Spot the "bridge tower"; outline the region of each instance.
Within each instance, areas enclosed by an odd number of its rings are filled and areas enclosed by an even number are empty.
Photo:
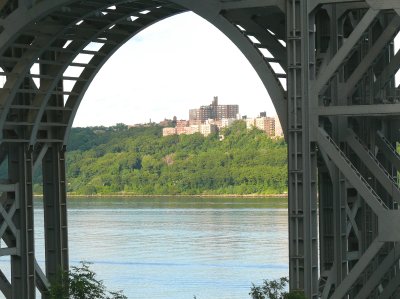
[[[68,269],[68,236],[65,167],[66,143],[73,120],[83,96],[98,71],[117,49],[138,32],[163,19],[187,11],[196,12],[223,32],[243,53],[257,72],[269,93],[282,123],[288,145],[289,225],[289,264],[290,290],[303,290],[308,298],[399,298],[400,222],[398,172],[400,168],[400,155],[397,149],[400,125],[399,82],[394,78],[400,67],[400,52],[394,41],[400,29],[400,0],[93,0],[0,0],[0,255],[9,259],[9,267],[0,268],[0,290],[7,299],[34,299],[37,288],[46,299],[46,290],[59,271]],[[45,265],[43,269],[36,261],[34,241],[33,173],[39,166],[42,170],[45,250]]]

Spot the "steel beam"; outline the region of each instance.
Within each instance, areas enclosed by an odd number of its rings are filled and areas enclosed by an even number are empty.
[[[393,146],[386,138],[382,133],[378,131],[377,133],[377,137],[376,141],[377,145],[382,152],[384,153],[386,158],[394,165],[396,169],[400,169],[400,155]]]
[[[2,292],[6,299],[11,299],[12,293],[12,286],[10,282],[9,282],[7,278],[1,270],[0,271],[0,291]]]
[[[380,298],[398,298],[396,297],[390,297],[393,296],[396,291],[398,295],[398,290],[400,283],[400,275],[396,275],[395,277],[391,279],[387,285],[385,287],[380,295]]]
[[[348,78],[346,82],[346,86],[344,92],[344,96],[347,98],[354,89],[356,85],[362,78],[366,72],[371,66],[376,58],[380,55],[388,43],[392,41],[399,30],[400,22],[400,16],[396,15],[393,19],[388,25],[368,52],[363,58],[363,59],[359,64],[357,68],[353,71],[352,75]]]
[[[334,162],[335,164],[350,182],[354,188],[356,188],[360,194],[366,201],[370,207],[371,207],[375,214],[380,215],[388,208],[384,202],[359,172],[356,168],[325,131],[320,127],[318,137],[318,144],[328,155]]]
[[[392,80],[396,73],[399,69],[400,63],[400,51],[398,51],[382,71],[374,84],[374,96],[378,96],[381,91],[382,93],[382,91],[390,80]]]
[[[398,203],[400,203],[400,190],[397,183],[384,167],[377,159],[375,155],[369,151],[369,150],[350,129],[348,135],[346,139],[347,142],[360,159],[364,165],[368,168],[371,173],[379,182],[386,190],[386,191],[392,198],[392,199]]]
[[[279,7],[284,13],[285,5],[285,0],[240,0],[238,1],[234,1],[224,2],[221,4],[221,8],[226,10],[235,9],[256,8],[272,6]]]
[[[313,18],[309,16],[306,2],[288,0],[286,4],[287,10],[287,42],[288,64],[288,151],[289,225],[289,277],[291,290],[303,289],[307,297],[311,299],[318,298],[318,265],[317,232],[317,196],[316,159],[315,144],[311,139],[309,128],[311,117],[309,109],[313,104],[310,100],[310,80],[314,78],[315,71]]]
[[[360,299],[367,298],[370,293],[383,281],[383,276],[386,274],[390,267],[393,267],[395,262],[400,258],[400,252],[398,248],[400,244],[396,243],[393,248],[388,254],[380,263],[376,270],[373,272],[371,276],[357,295],[354,299]],[[381,298],[387,298],[386,296]]]
[[[17,203],[17,209],[15,217],[15,225],[18,231],[16,243],[17,245],[17,253],[11,256],[11,269],[12,299],[23,298],[30,299],[34,299],[36,291],[35,278],[35,269],[34,232],[33,209],[32,175],[33,161],[33,151],[24,144],[9,145],[9,179],[18,186],[15,192],[15,200]]]
[[[312,12],[317,6],[331,4],[337,4],[350,3],[365,2],[361,0],[309,0],[309,12]]]
[[[59,273],[69,269],[68,250],[67,209],[66,196],[65,159],[64,155],[65,149],[59,144],[54,144],[49,147],[46,154],[43,159],[42,167],[43,177],[43,192],[44,214],[45,238],[46,276],[49,281],[55,281],[58,277]]]
[[[400,104],[372,104],[370,105],[361,105],[339,106],[319,106],[316,112],[319,116],[332,116],[336,115],[345,116],[396,116],[400,115]]]
[[[341,284],[337,287],[333,293],[330,298],[335,299],[339,299],[344,298],[349,291],[351,287],[360,276],[365,269],[371,261],[376,255],[385,243],[375,240],[353,268]]]
[[[366,0],[366,1],[371,7],[372,8],[376,10],[389,9],[400,9],[400,5],[399,1],[395,0]]]
[[[326,67],[322,69],[313,87],[313,95],[317,96],[332,77],[338,69],[340,65],[342,65],[346,57],[348,56],[367,29],[372,23],[379,12],[378,10],[369,9],[362,18],[359,23],[346,40],[342,46]]]

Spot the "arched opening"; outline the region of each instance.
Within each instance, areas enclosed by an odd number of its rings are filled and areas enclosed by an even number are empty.
[[[240,114],[255,117],[262,111],[267,111],[268,116],[274,116],[276,112],[261,81],[241,52],[223,34],[201,18],[192,13],[183,13],[155,24],[140,33],[130,40],[114,54],[99,72],[84,97],[73,126],[105,125],[147,123],[151,119],[154,123],[175,116],[179,119],[188,119],[188,109],[208,104],[214,95],[218,95],[220,102],[240,104]],[[93,115],[94,108],[98,112]]]
[[[104,233],[111,244],[102,245],[104,250],[98,252],[126,252],[116,261],[108,256],[92,252],[88,255],[85,240],[91,238],[91,243],[100,246],[98,232],[89,227],[84,229],[85,238],[73,233],[76,228],[82,229],[79,220],[83,217],[82,204],[71,202],[70,231],[75,237],[70,239],[72,260],[77,261],[72,256],[88,256],[98,271],[109,285],[117,285],[128,293],[133,289],[140,289],[144,297],[161,297],[163,292],[171,292],[171,298],[186,297],[195,294],[199,297],[237,296],[241,292],[240,298],[247,296],[252,281],[258,283],[263,275],[271,279],[286,275],[287,269],[282,257],[287,255],[285,238],[287,229],[285,225],[287,216],[284,207],[270,206],[257,199],[236,200],[206,199],[206,203],[200,203],[195,199],[164,199],[159,202],[152,198],[130,202],[117,199],[114,203],[103,200],[91,205],[97,210],[90,218],[94,226],[100,229],[100,219],[121,228],[121,234],[131,229],[133,242],[127,240],[121,245],[108,228]],[[139,60],[151,50],[143,47],[142,51],[134,52],[135,48],[149,42],[155,50],[150,56],[162,55],[165,49],[162,42],[151,39],[156,31],[172,29],[161,23],[169,21],[164,19],[152,32],[152,26],[142,32],[151,31],[148,41],[145,35],[139,36],[140,43],[133,41],[131,45],[126,44],[126,50],[122,47],[113,57],[127,55],[119,52],[125,51],[131,55],[139,55]],[[164,91],[165,74],[158,75],[144,74],[138,66],[133,70],[126,61],[121,65],[107,67],[108,63],[112,64],[112,57],[103,69],[112,73],[123,67],[127,68],[132,80],[129,90],[147,83],[132,75],[135,71],[150,80],[152,85],[162,89],[166,98],[168,90]],[[199,90],[200,103],[188,104],[189,99],[183,97],[178,101],[185,109],[184,114],[187,118],[188,108],[207,103]],[[103,75],[101,70],[98,75],[103,83],[111,86],[114,94],[117,84],[113,84]],[[113,105],[119,105],[120,98],[110,98],[112,94],[104,95],[104,100]],[[175,77],[176,83],[168,88],[178,88],[184,79],[178,74],[170,75]],[[110,275],[110,264],[121,273],[125,273],[122,277]],[[276,234],[269,243],[275,250],[266,248],[265,240],[270,238],[272,228]],[[153,72],[160,70],[159,60],[148,66]],[[121,213],[122,222],[116,217],[111,220],[107,218],[114,213]],[[210,55],[218,55],[210,51],[201,63],[214,59]],[[192,88],[208,86],[206,83],[196,81]],[[235,68],[231,68],[232,76],[244,76]],[[134,105],[135,99],[143,99],[134,92],[130,100]],[[145,285],[150,285],[155,281],[162,290],[152,287],[141,287]],[[169,39],[176,38],[163,31],[162,38]],[[263,274],[257,279],[250,277],[256,273]],[[178,65],[182,60],[187,62],[184,57],[179,56]],[[238,222],[245,224],[240,229],[236,226]],[[204,69],[212,71],[212,63]],[[167,206],[175,208],[171,212],[167,212]],[[244,93],[250,92],[243,83]],[[222,246],[228,243],[232,245],[229,249]],[[186,18],[183,14],[171,18]],[[92,105],[89,111],[98,111]],[[86,104],[84,97],[80,109]],[[253,224],[246,222],[252,217]],[[211,239],[205,234],[212,232]],[[181,253],[179,258],[172,253]],[[194,65],[196,71],[199,71],[199,66]],[[144,64],[152,63],[145,59]],[[102,94],[107,91],[96,90]],[[253,103],[250,97],[246,101]],[[142,122],[148,122],[149,116]],[[129,252],[123,246],[130,247]],[[239,281],[239,276],[243,277],[243,281]],[[96,77],[91,86],[96,84]],[[237,222],[232,219],[237,215]],[[270,253],[266,258],[265,251]],[[198,56],[192,54],[194,60]],[[116,204],[120,208],[112,208]],[[127,210],[120,209],[123,205]],[[177,70],[182,66],[176,65]],[[155,91],[147,90],[150,94]],[[90,87],[86,95],[90,94]],[[94,216],[101,213],[101,217]]]
[[[285,98],[286,82],[286,74],[284,70],[286,63],[286,58],[283,54],[286,45],[283,40],[285,35],[281,28],[274,28],[272,23],[271,25],[270,36],[265,40],[260,41],[255,37],[255,33],[247,33],[245,29],[234,20],[229,21],[228,23],[221,19],[216,22],[209,21],[231,39],[246,57],[250,62],[257,72],[264,85],[270,93],[285,132],[286,120],[286,102]],[[85,84],[77,87],[72,93],[72,103],[65,103],[72,108],[72,115],[68,127],[72,125],[71,121],[74,117],[83,95],[89,85]],[[102,49],[107,48],[106,38],[97,38],[96,51],[102,52]],[[144,15],[146,16],[152,11],[147,9],[143,15],[143,11],[133,17],[128,17],[129,21],[134,22],[140,21],[140,17]],[[278,15],[283,12],[277,12],[273,9],[269,8],[267,15],[271,14]],[[100,68],[99,66],[93,73],[89,71],[87,76],[95,75]],[[107,29],[112,30],[116,28],[117,24],[113,24]],[[120,46],[108,50],[111,54]],[[89,48],[95,43],[91,42],[85,49]],[[110,54],[107,59],[101,60],[101,66],[111,55]],[[83,21],[79,21],[76,26],[81,26]],[[249,16],[253,15],[255,11],[250,11]],[[81,96],[74,98],[74,93]],[[162,6],[157,6],[156,9],[162,9]],[[94,78],[91,76],[88,83]],[[255,24],[260,21],[258,17]],[[268,43],[274,41],[272,46]],[[92,58],[95,62],[97,57]],[[264,24],[257,26],[266,26]],[[205,15],[201,15],[207,19]],[[272,30],[276,30],[275,34]],[[71,69],[71,65],[67,70]],[[254,24],[249,25],[254,27]],[[80,53],[77,57],[81,56]]]
[[[35,92],[35,86],[26,86],[26,82],[11,80],[9,85],[14,87],[5,101],[7,106],[12,105],[16,94],[21,94],[20,98],[27,94],[33,96],[39,93],[43,96],[37,96],[36,103],[41,108],[36,111],[26,111],[22,117],[29,126],[23,133],[32,145],[37,138],[41,140],[66,138],[82,97],[96,74],[113,53],[132,36],[159,20],[191,9],[209,21],[233,41],[250,62],[268,90],[285,131],[287,108],[285,95],[286,75],[284,70],[286,66],[285,48],[284,18],[282,9],[274,6],[247,10],[244,17],[238,17],[235,10],[225,10],[216,18],[212,17],[220,10],[216,8],[206,10],[190,2],[182,5],[189,7],[183,7],[172,2],[154,1],[146,4],[134,2],[126,3],[122,1],[110,6],[104,6],[100,3],[96,6],[89,6],[75,3],[65,6],[54,6],[52,12],[44,18],[33,20],[38,27],[47,22],[60,23],[69,30],[60,30],[59,26],[48,27],[43,48],[35,48],[35,53],[18,52],[6,50],[12,61],[17,61],[13,56],[27,57],[18,64],[27,64],[33,72],[26,75],[39,85],[38,81],[46,83],[44,88]],[[65,129],[58,130],[58,138],[51,138],[46,128],[41,129],[41,123],[46,122],[49,109],[55,110],[53,101],[63,100],[65,108],[62,116]],[[27,32],[14,42],[13,48],[25,42],[34,47],[35,36]],[[268,27],[269,36],[263,37],[259,30]],[[11,34],[23,31],[22,27],[11,28]],[[10,131],[4,131],[11,138],[15,138],[14,133]],[[41,69],[41,75],[37,74],[38,65]],[[3,123],[8,115],[4,113]]]

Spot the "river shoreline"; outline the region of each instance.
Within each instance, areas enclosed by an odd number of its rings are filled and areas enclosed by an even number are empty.
[[[189,195],[191,194],[185,195],[180,194],[178,195],[143,195],[123,193],[117,193],[115,194],[99,194],[85,195],[71,194],[67,194],[67,198],[72,198],[76,199],[83,198],[141,198],[145,197],[150,198],[189,198],[187,197],[194,198],[192,197],[199,198],[288,198],[288,193],[278,194],[205,194]],[[35,194],[34,197],[40,198],[44,196],[41,194]]]

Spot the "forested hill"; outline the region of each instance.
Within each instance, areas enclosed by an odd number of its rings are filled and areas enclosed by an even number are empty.
[[[220,141],[218,135],[204,137],[199,134],[161,137],[162,127],[155,125],[129,128],[122,124],[110,127],[73,128],[67,150],[67,192],[79,194],[109,194],[114,193],[149,194],[272,194],[287,192],[287,158],[286,145],[283,140],[271,140],[262,132],[256,129],[250,131],[246,130],[244,122],[239,121],[223,132],[225,139]]]

